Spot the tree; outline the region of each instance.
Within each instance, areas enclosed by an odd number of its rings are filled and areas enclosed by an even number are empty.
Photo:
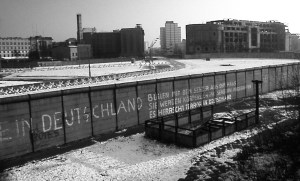
[[[290,76],[287,81],[284,82],[284,81],[279,82],[280,86],[279,84],[282,94],[282,100],[285,106],[286,111],[288,110],[294,113],[295,116],[298,116],[298,120],[300,121],[300,76],[299,71],[300,71],[297,67],[290,75]]]

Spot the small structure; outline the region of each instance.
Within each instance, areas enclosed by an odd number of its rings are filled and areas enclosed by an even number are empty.
[[[165,142],[170,143],[174,143],[181,146],[190,147],[196,147],[200,146],[209,142],[231,134],[237,131],[242,130],[257,123],[255,111],[254,111],[237,116],[231,119],[227,118],[213,118],[213,106],[208,106],[206,107],[202,107],[187,111],[177,113],[170,115],[149,120],[145,121],[145,135],[150,138],[156,139]]]
[[[71,61],[78,60],[78,55],[77,46],[73,46],[73,45],[71,46],[58,46],[53,48],[52,51],[52,57],[56,59],[63,60],[67,60]]]

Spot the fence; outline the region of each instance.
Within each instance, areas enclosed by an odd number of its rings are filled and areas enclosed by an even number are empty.
[[[2,96],[0,99],[0,160],[21,155],[74,141],[92,136],[104,134],[125,129],[140,124],[144,124],[146,120],[167,116],[175,113],[187,111],[191,109],[191,120],[197,120],[200,115],[196,108],[209,106],[218,104],[249,96],[253,96],[255,93],[252,81],[254,79],[263,81],[260,88],[262,94],[278,89],[288,87],[292,85],[292,77],[299,74],[299,63],[294,63],[275,66],[259,67],[248,69],[233,71],[177,77],[172,77],[161,79],[99,86],[87,83],[82,88],[72,88],[61,90],[51,90],[47,89],[36,92]],[[181,118],[183,122],[187,120]]]

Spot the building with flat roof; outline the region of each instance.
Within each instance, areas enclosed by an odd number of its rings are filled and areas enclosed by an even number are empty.
[[[30,45],[30,53],[34,54],[33,58],[34,57],[37,58],[37,59],[45,57],[51,57],[52,41],[53,40],[52,37],[45,37],[39,36],[29,37]]]
[[[194,24],[186,25],[186,54],[209,53],[242,52],[276,52],[285,51],[286,31],[286,25],[280,22],[275,21],[261,22],[257,21],[239,20],[233,20],[229,19],[227,20],[222,20],[210,21],[205,24]]]
[[[115,30],[112,32],[95,32],[94,30],[90,31],[83,31],[83,37],[82,42],[85,44],[90,44],[92,48],[92,54],[94,58],[113,58],[122,56],[123,57],[144,57],[144,31],[140,25],[138,25],[134,28],[124,28],[120,30]]]
[[[174,21],[166,21],[165,26],[160,28],[160,37],[161,49],[165,55],[171,55],[176,54],[176,49],[177,51],[180,47],[181,41],[181,27],[178,27],[178,24],[173,22]]]
[[[138,25],[134,28],[125,28],[120,30],[121,46],[121,56],[124,57],[144,57],[144,31],[139,23]]]
[[[83,39],[84,42],[92,41],[89,43],[91,43],[93,55],[94,58],[110,58],[119,57],[121,54],[120,34],[119,32],[118,32],[97,32],[99,33],[94,33],[87,37],[91,38],[90,40],[86,41],[86,39]],[[86,37],[85,35],[84,38]]]
[[[82,28],[82,23],[81,14],[77,14],[77,40],[78,44],[90,44],[92,49],[92,54],[93,58],[111,58],[123,56],[124,57],[144,57],[144,31],[141,25],[137,24],[135,28],[124,28],[120,30],[115,30],[112,32],[96,32],[96,28]]]
[[[30,41],[28,38],[14,37],[0,37],[0,57],[5,58],[3,59],[21,58],[28,58],[28,56],[30,49]]]
[[[72,61],[77,60],[78,58],[78,51],[77,46],[71,45],[69,46],[59,46],[52,48],[52,57],[59,60]]]

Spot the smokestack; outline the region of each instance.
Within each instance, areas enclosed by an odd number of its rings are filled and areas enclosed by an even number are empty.
[[[82,43],[83,36],[82,29],[82,25],[81,14],[77,14],[77,40],[78,44]]]

